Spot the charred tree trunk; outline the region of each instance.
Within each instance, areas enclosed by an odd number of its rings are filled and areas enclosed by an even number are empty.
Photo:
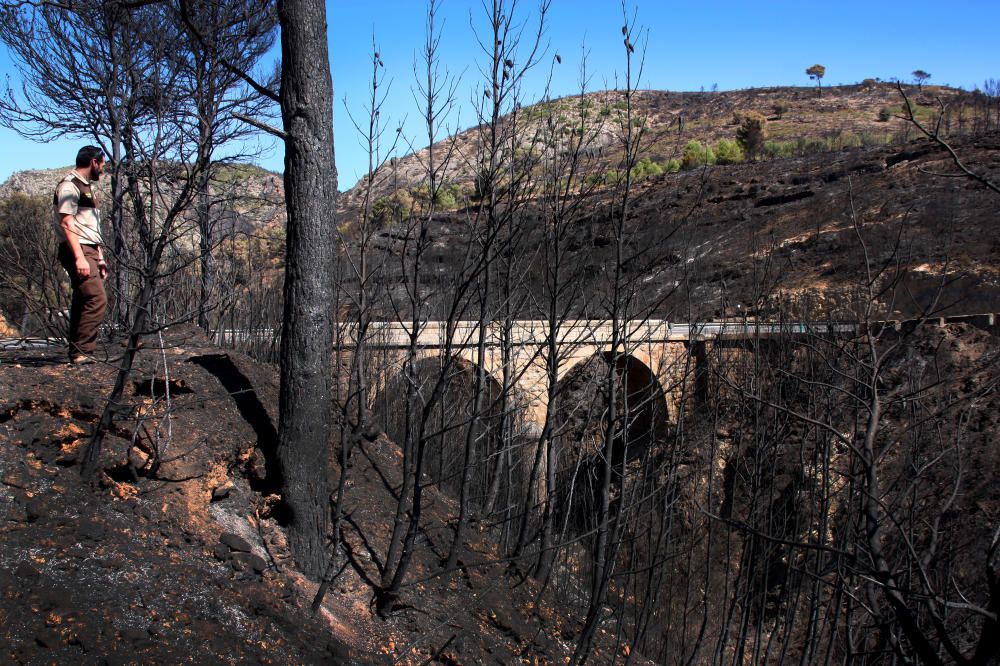
[[[318,579],[323,575],[326,556],[324,545],[330,528],[328,450],[331,428],[332,329],[330,307],[335,293],[332,278],[335,250],[335,203],[337,176],[334,161],[332,111],[332,82],[328,59],[326,14],[323,0],[281,0],[278,5],[282,48],[281,107],[285,137],[285,194],[288,217],[283,326],[280,356],[279,437],[278,452],[284,503],[289,512],[289,543],[295,560],[305,575]]]

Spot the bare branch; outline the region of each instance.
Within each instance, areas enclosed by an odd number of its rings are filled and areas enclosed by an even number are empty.
[[[238,112],[234,112],[230,115],[234,118],[283,140],[287,140],[288,136],[286,132],[269,124]]]
[[[916,117],[913,106],[901,83],[897,82],[897,88],[904,101],[907,115],[902,117],[913,124],[922,133],[947,151],[956,167],[967,177],[978,182],[994,192],[1000,195],[1000,186],[984,175],[974,172],[963,163],[955,150],[939,133],[939,126],[932,131],[927,129]]]

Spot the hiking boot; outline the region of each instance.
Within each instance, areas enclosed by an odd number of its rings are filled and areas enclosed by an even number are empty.
[[[84,354],[73,354],[69,356],[69,364],[74,366],[92,364],[96,362],[92,357]]]

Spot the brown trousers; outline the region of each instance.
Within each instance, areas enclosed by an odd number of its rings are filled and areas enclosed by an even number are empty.
[[[69,275],[72,286],[72,297],[70,313],[69,354],[94,354],[99,329],[104,319],[107,303],[107,298],[103,281],[97,264],[98,258],[97,247],[82,244],[81,248],[90,266],[90,276],[85,279],[80,279],[77,273],[75,260],[71,248],[64,242],[59,245],[58,259]]]

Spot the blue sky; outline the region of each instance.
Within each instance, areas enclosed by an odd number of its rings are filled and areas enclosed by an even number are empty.
[[[1000,78],[1000,42],[994,34],[1000,22],[1000,2],[983,0],[882,2],[722,1],[684,2],[628,1],[636,23],[647,31],[646,60],[640,87],[671,90],[728,89],[781,85],[812,85],[803,70],[816,62],[827,66],[824,85],[857,82],[868,77],[911,79],[911,71],[919,68],[933,74],[930,82],[972,88],[991,78]],[[364,118],[373,34],[384,64],[390,91],[381,114],[383,123],[395,129],[399,124],[415,149],[425,144],[413,95],[413,65],[424,40],[424,0],[370,0],[366,2],[327,1],[328,31],[335,92],[336,151],[341,190],[351,186],[364,172],[368,163],[346,112]],[[547,53],[525,87],[526,102],[536,101],[542,93],[552,57],[558,52],[563,62],[554,69],[553,92],[555,97],[576,92],[583,44],[589,53],[590,90],[614,87],[616,74],[623,71],[622,12],[620,0],[552,0],[544,37]],[[448,120],[449,127],[462,130],[475,123],[471,100],[483,91],[477,63],[484,60],[472,29],[486,26],[481,0],[441,0],[439,20],[442,24],[441,63],[458,81],[455,111]],[[9,157],[0,168],[0,182],[16,170],[69,165],[81,140],[71,136],[41,144],[0,127],[0,150]],[[537,21],[537,1],[519,0],[516,11],[527,26]],[[280,146],[273,146],[259,164],[277,172],[283,168]],[[0,46],[0,75],[19,85],[7,52]]]

